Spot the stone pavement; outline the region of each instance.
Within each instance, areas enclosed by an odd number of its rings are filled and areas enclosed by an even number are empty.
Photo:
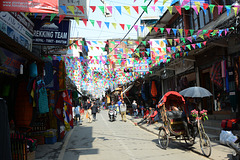
[[[209,159],[218,160],[230,160],[232,159],[232,155],[233,151],[228,147],[221,144],[220,144],[218,140],[211,140],[212,150],[211,157],[210,155]],[[132,117],[134,116],[127,115],[127,119],[133,123],[136,127],[139,127],[147,131],[152,133],[153,134],[158,135],[159,127],[163,125],[161,122],[148,125],[145,123],[138,125],[137,125],[136,124],[142,120],[143,119],[138,117],[136,118]],[[201,150],[200,145],[198,142],[198,139],[196,139],[196,143],[192,146],[191,150],[197,154],[202,154]],[[170,143],[173,141],[175,140],[171,140]],[[177,142],[179,141],[174,141]]]

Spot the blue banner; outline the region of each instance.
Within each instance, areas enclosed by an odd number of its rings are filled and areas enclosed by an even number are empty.
[[[58,22],[60,21],[53,21],[49,22],[49,20],[44,20],[37,19],[33,20],[34,24],[34,29],[33,42],[34,44],[47,45],[68,45],[69,39],[69,25],[70,25],[69,21],[61,21],[61,23]]]

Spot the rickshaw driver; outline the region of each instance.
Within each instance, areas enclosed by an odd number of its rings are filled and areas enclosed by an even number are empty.
[[[189,131],[189,128],[191,124],[192,126],[190,119],[192,118],[191,113],[192,110],[196,109],[196,103],[195,103],[193,98],[189,97],[188,99],[187,97],[186,106],[184,110],[183,108],[182,117],[183,123],[186,133],[187,131],[187,136],[190,138],[194,138],[190,135]]]

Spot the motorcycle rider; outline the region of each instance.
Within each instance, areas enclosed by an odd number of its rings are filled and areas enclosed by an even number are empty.
[[[116,117],[116,108],[113,101],[112,101],[110,106],[108,107],[108,111],[109,117],[110,119],[110,116],[109,111],[112,110],[114,111],[114,117]]]

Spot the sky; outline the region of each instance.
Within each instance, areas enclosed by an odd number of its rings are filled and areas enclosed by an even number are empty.
[[[132,26],[143,11],[141,7],[139,7],[139,14],[137,14],[135,10],[131,7],[134,6],[147,6],[150,1],[151,0],[147,0],[144,4],[144,0],[136,0],[135,4],[133,0],[105,0],[106,3],[110,6],[118,6],[122,6],[122,14],[121,16],[115,7],[113,7],[113,11],[112,17],[105,17],[102,13],[98,7],[99,6],[103,6],[103,3],[99,0],[90,0],[90,2],[89,6],[97,6],[97,7],[94,13],[92,13],[92,9],[89,8],[89,13],[88,15],[89,19],[97,21],[102,21],[102,25],[101,29],[95,21],[95,23],[94,28],[89,20],[88,24],[87,22],[87,28],[82,21],[79,22],[79,26],[73,19],[71,26],[71,32],[70,36],[73,37],[82,37],[89,41],[104,41],[108,39],[121,39],[125,36],[128,31],[127,26],[125,26],[124,32],[123,30],[119,24],[127,24]],[[144,13],[142,17],[153,16],[157,16],[158,18],[161,14],[161,13],[157,6],[162,6],[163,2],[164,1],[160,0],[155,4],[156,8],[155,13],[151,7],[148,8],[148,14]],[[137,39],[137,33],[135,29],[133,28],[126,38],[135,39]],[[123,8],[123,6],[130,6],[130,9],[131,15]],[[109,30],[107,27],[104,22],[110,22],[110,26]],[[111,23],[117,23],[117,26],[115,30],[113,26]],[[154,6],[154,0],[152,0],[150,6]],[[139,20],[136,25],[140,25]],[[170,1],[168,4],[168,2],[164,5],[169,5]]]

